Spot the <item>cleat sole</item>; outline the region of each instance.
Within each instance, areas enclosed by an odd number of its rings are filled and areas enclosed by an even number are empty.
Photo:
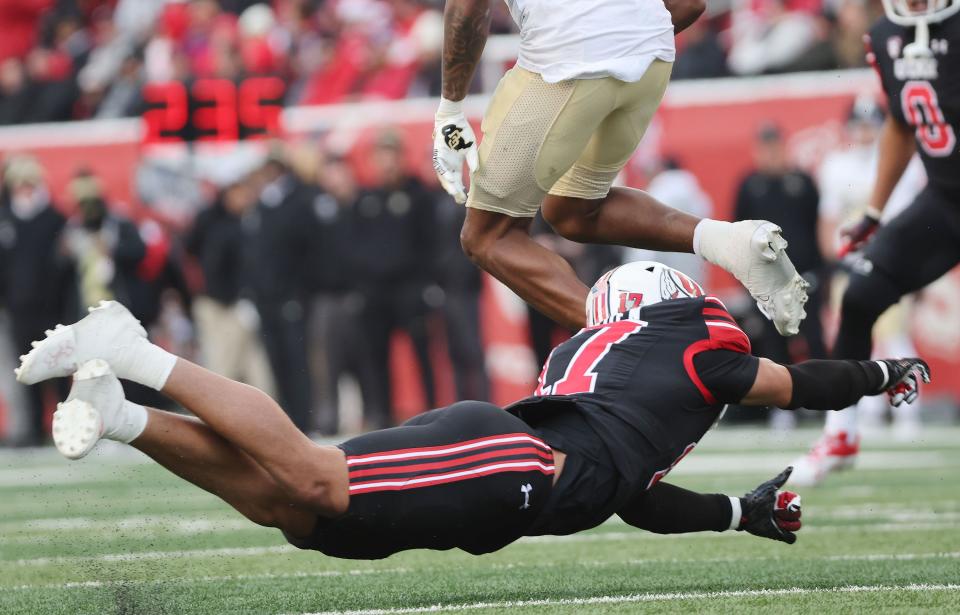
[[[99,441],[102,429],[102,420],[97,410],[90,404],[80,399],[73,399],[59,404],[53,418],[53,434],[54,442],[58,451],[67,458],[73,460],[79,459],[87,455]]]

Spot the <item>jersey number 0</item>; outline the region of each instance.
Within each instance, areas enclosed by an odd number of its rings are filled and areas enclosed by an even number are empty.
[[[909,81],[904,84],[901,94],[901,103],[903,112],[908,122],[916,128],[916,136],[925,152],[931,157],[942,157],[949,156],[953,151],[956,145],[956,136],[952,126],[947,123],[936,94],[928,81]]]
[[[535,395],[567,395],[579,393],[589,393],[595,391],[598,366],[614,345],[623,341],[646,326],[647,322],[623,320],[604,324],[587,331],[592,334],[577,350],[570,360],[562,377],[550,384],[545,381],[553,358],[553,352],[543,367]]]

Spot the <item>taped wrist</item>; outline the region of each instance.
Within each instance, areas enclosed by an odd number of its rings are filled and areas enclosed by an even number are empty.
[[[880,366],[875,361],[833,360],[809,360],[794,365],[786,366],[792,377],[792,396],[787,409],[795,409],[801,407],[817,410],[838,410],[848,407],[866,395],[873,395],[881,392],[886,377]]]
[[[437,118],[445,118],[457,115],[462,113],[462,101],[453,101],[441,97],[440,103],[436,115]]]

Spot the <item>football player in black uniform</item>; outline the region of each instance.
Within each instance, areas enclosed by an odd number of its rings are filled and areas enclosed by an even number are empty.
[[[24,357],[17,378],[27,383],[72,373],[75,381],[68,400],[58,405],[53,427],[56,447],[69,458],[81,458],[103,437],[130,443],[179,476],[220,497],[257,524],[280,528],[293,545],[344,558],[381,558],[408,548],[461,549],[476,554],[494,551],[525,535],[566,534],[594,527],[616,513],[630,525],[660,533],[737,530],[792,543],[800,523],[800,498],[778,490],[789,476],[790,468],[741,498],[691,492],[660,480],[690,452],[730,402],[827,409],[843,407],[863,396],[888,391],[912,395],[927,372],[922,360],[810,361],[787,367],[751,355],[749,341],[717,298],[705,296],[700,286],[682,273],[658,263],[638,261],[606,273],[589,292],[585,328],[553,351],[544,367],[534,395],[504,409],[484,402],[462,402],[417,416],[401,426],[365,434],[335,446],[320,446],[305,437],[270,398],[249,386],[228,380],[153,346],[135,319],[118,303],[107,301],[78,323],[53,330]],[[124,400],[118,376],[156,388],[196,414],[197,419],[138,406]]]
[[[872,327],[880,315],[903,296],[925,287],[960,263],[960,89],[960,0],[884,0],[886,15],[871,30],[868,37],[868,59],[878,73],[888,102],[888,114],[880,134],[877,176],[866,211],[860,220],[844,230],[845,240],[840,256],[853,252],[850,280],[842,302],[840,325],[833,356],[842,359],[869,359]],[[823,435],[807,455],[796,462],[791,485],[813,485],[823,480],[830,472],[852,466],[859,449],[856,409],[852,408],[845,412],[828,415]],[[884,225],[880,223],[881,213],[915,152],[920,156],[929,182],[907,209]]]

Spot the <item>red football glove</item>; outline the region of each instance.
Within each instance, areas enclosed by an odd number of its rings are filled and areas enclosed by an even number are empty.
[[[840,232],[842,240],[841,246],[838,252],[838,258],[841,259],[851,252],[859,250],[866,242],[877,230],[880,224],[880,212],[869,207],[861,219],[857,222],[843,227]]]

